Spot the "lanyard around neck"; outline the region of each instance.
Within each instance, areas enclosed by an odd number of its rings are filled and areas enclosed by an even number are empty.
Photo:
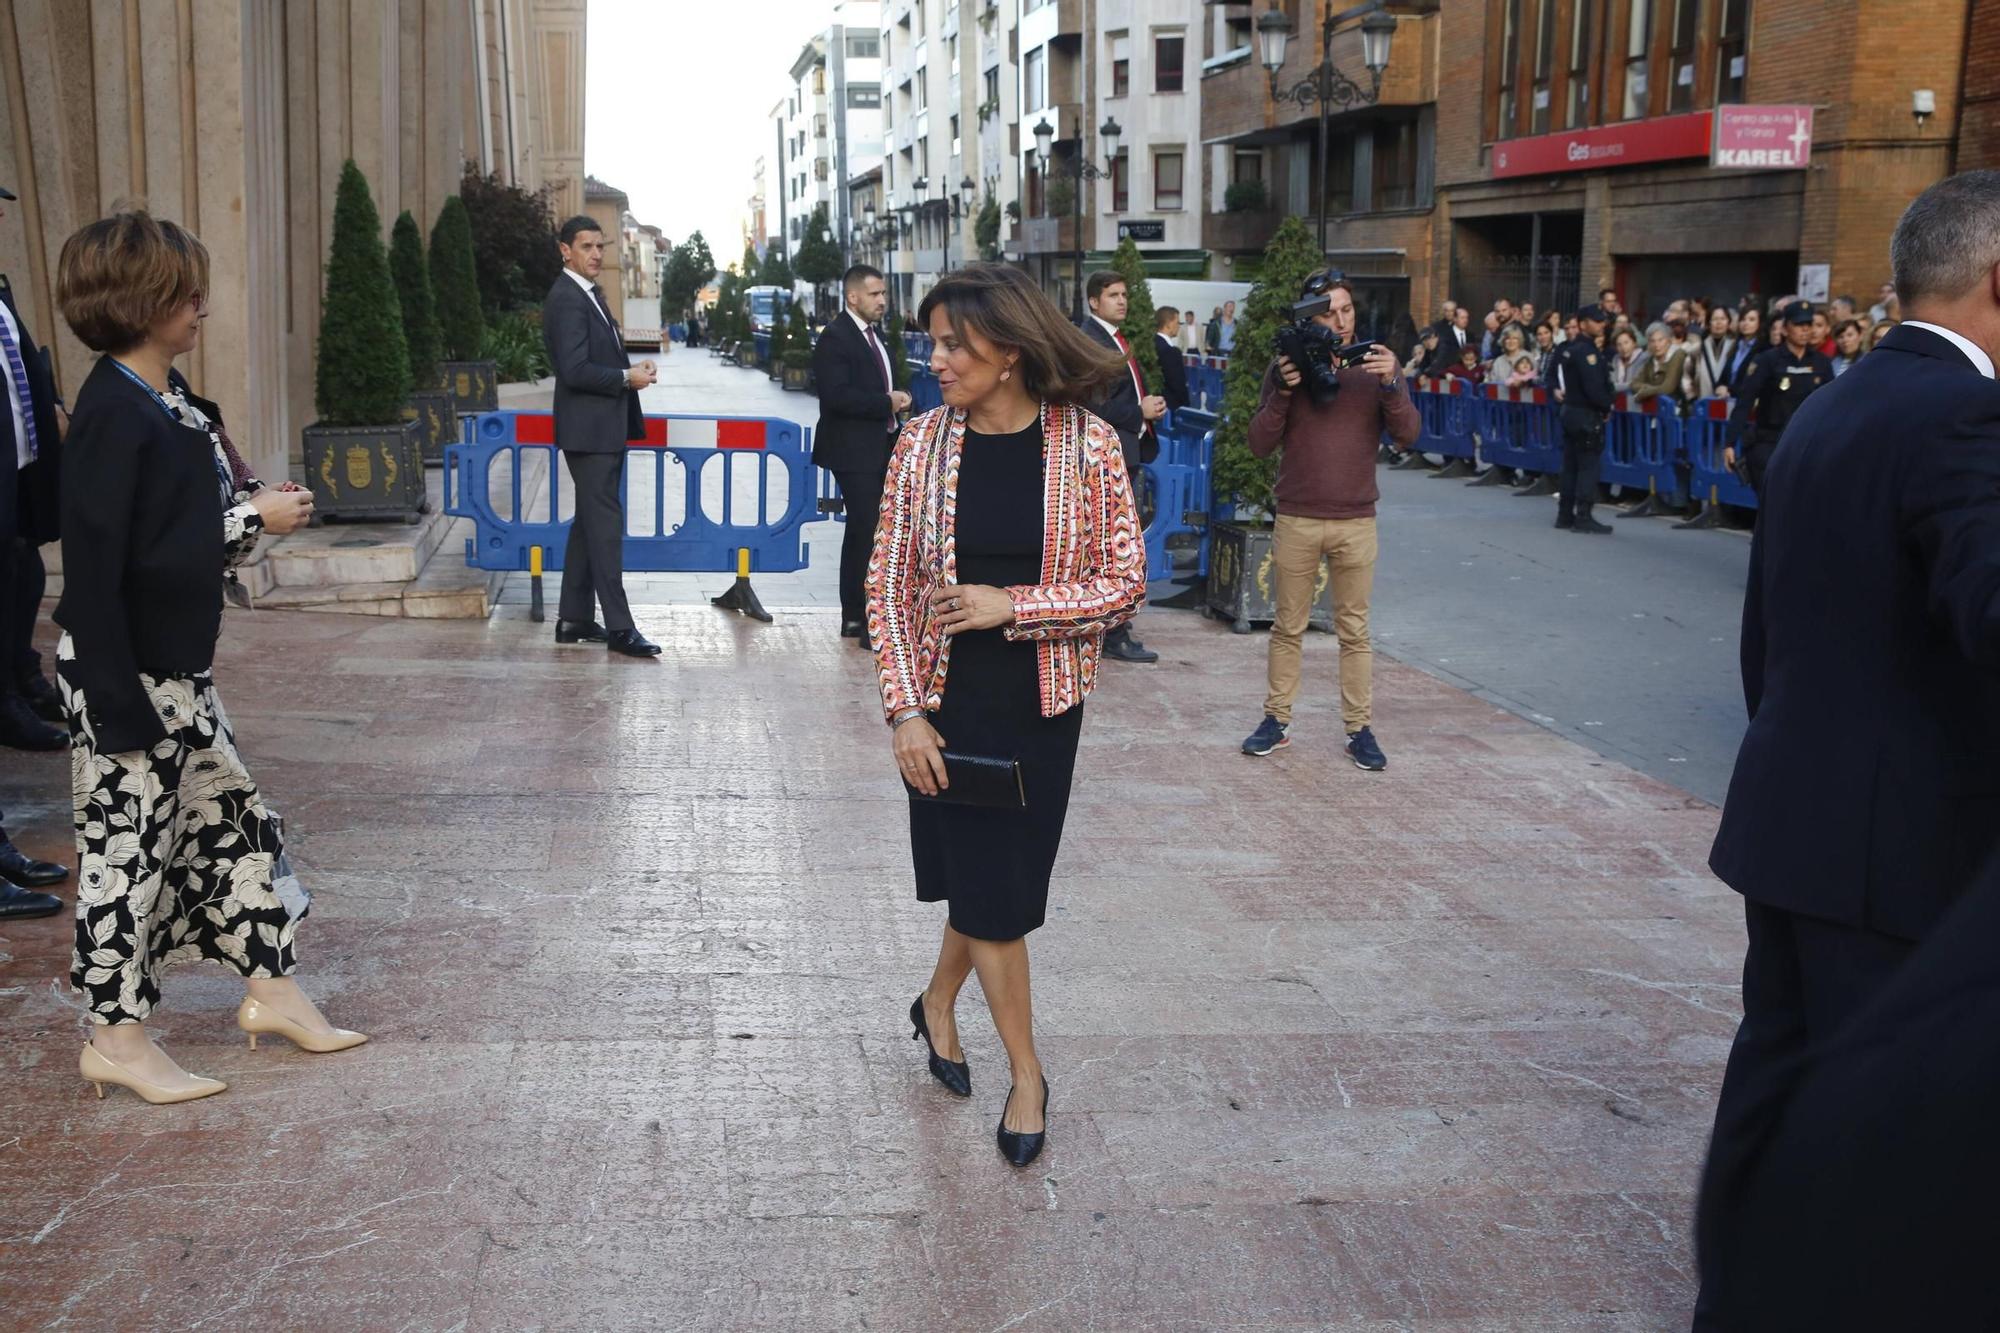
[[[144,390],[167,416],[178,424],[187,424],[180,415],[166,400],[162,393],[123,363],[114,358],[113,363],[121,373]]]

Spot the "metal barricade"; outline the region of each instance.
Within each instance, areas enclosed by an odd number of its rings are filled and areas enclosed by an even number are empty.
[[[1600,480],[1646,493],[1647,499],[1636,512],[1652,513],[1672,503],[1681,490],[1675,464],[1682,447],[1683,425],[1675,401],[1662,394],[1641,405],[1626,392],[1616,395],[1612,411],[1607,415],[1604,453],[1600,468]]]
[[[810,459],[809,432],[796,423],[777,419],[665,414],[645,417],[646,438],[630,442],[622,497],[626,518],[624,566],[633,572],[736,572],[737,582],[713,603],[769,622],[748,581],[751,572],[792,572],[805,567],[810,552],[799,531],[813,517],[818,482]],[[501,411],[468,418],[463,440],[445,450],[443,484],[446,513],[473,520],[474,534],[465,545],[468,565],[491,571],[562,569],[570,524],[562,515],[569,477],[557,459],[552,413]],[[528,479],[545,470],[545,485]],[[682,471],[677,481],[668,471],[671,464]],[[494,475],[503,458],[507,475]]]
[[[1730,399],[1701,399],[1695,405],[1695,411],[1685,423],[1684,441],[1690,474],[1690,487],[1693,497],[1711,508],[1718,503],[1755,509],[1758,503],[1755,491],[1722,464],[1729,414],[1735,403]]]
[[[1413,445],[1413,452],[1438,455],[1464,465],[1447,473],[1454,476],[1465,475],[1478,460],[1478,410],[1468,382],[1452,378],[1434,382],[1425,376],[1411,394],[1421,422],[1418,440]],[[1389,438],[1385,430],[1383,438],[1385,445]]]
[[[1142,506],[1149,518],[1143,533],[1150,579],[1166,578],[1172,571],[1169,539],[1189,534],[1199,538],[1197,569],[1205,577],[1207,565],[1211,472],[1216,414],[1190,408],[1169,414],[1162,422],[1159,453],[1153,462],[1142,465],[1140,477],[1133,478],[1134,488],[1142,488]]]
[[[1476,419],[1482,454],[1487,463],[1551,477],[1561,470],[1562,445],[1558,408],[1541,388],[1483,385],[1475,401],[1478,408]]]

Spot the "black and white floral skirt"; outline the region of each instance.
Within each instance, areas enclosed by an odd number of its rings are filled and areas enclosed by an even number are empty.
[[[248,977],[288,976],[296,967],[292,940],[309,902],[285,855],[281,819],[267,807],[237,753],[232,730],[209,675],[140,677],[169,735],[151,749],[108,754],[96,750],[69,635],[58,646],[57,672],[72,742],[74,816],[80,863],[72,982],[99,1025],[144,1021],[159,998],[158,974],[171,963],[205,957]]]

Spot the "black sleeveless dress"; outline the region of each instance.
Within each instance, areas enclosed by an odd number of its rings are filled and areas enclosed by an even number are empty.
[[[948,901],[950,925],[967,936],[1000,942],[1024,936],[1044,923],[1051,871],[1061,844],[1082,720],[1081,704],[1052,719],[1041,717],[1037,647],[1030,641],[1008,642],[1000,629],[960,633],[953,639],[941,707],[929,719],[951,750],[1019,759],[1027,803],[1024,809],[975,808],[911,799],[910,810],[912,849],[919,901]],[[1004,588],[1041,582],[1044,532],[1042,427],[1040,423],[1004,437],[965,431],[959,477],[955,535],[958,581]]]

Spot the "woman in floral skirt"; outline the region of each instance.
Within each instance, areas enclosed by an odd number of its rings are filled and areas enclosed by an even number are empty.
[[[58,677],[72,740],[74,812],[80,862],[73,982],[96,1024],[79,1069],[102,1097],[105,1084],[125,1086],[152,1103],[182,1102],[221,1092],[226,1084],[188,1073],[153,1043],[145,1028],[166,965],[195,957],[219,962],[247,979],[237,1024],[251,1036],[274,1032],[313,1052],[346,1049],[367,1038],[330,1026],[292,979],[294,932],[308,901],[285,857],[281,824],[242,765],[211,674],[228,571],[251,553],[259,533],[287,534],[310,521],[312,493],[294,486],[267,488],[250,475],[225,435],[217,407],[193,394],[171,363],[194,348],[206,309],[209,255],[198,239],[173,223],[132,211],[90,223],[64,243],[56,292],[63,316],[83,344],[102,354],[78,395],[64,452],[63,549],[65,587],[54,618],[65,631],[58,646]]]

